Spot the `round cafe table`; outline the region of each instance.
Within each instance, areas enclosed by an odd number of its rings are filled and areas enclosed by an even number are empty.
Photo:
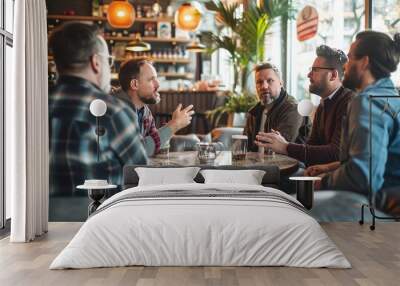
[[[241,166],[245,167],[256,166],[274,165],[278,166],[282,175],[289,175],[294,173],[298,169],[299,163],[296,159],[283,155],[276,154],[272,155],[265,155],[255,152],[248,152],[246,155],[246,159],[237,161],[233,161],[231,151],[221,151],[215,160],[204,164],[200,162],[197,156],[197,151],[186,151],[182,152],[171,152],[167,154],[159,154],[149,159],[148,165],[153,166],[205,166],[209,165],[214,166]]]

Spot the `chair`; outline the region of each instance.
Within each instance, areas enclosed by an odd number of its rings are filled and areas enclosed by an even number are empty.
[[[230,150],[231,148],[231,143],[232,135],[239,135],[243,134],[243,128],[229,127],[218,127],[220,128],[216,128],[211,131],[211,137],[213,142],[222,142],[224,145],[225,150]]]

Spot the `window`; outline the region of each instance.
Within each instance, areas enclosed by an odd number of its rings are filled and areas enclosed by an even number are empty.
[[[14,8],[14,0],[0,0],[0,61],[1,65],[0,80],[0,228],[4,228],[6,219],[7,219],[11,216],[10,205],[10,194],[6,193],[5,189],[5,152],[4,148],[5,144],[5,106],[6,100],[10,93],[12,87],[9,83],[11,82],[10,77],[12,73],[11,70],[13,66],[12,59],[13,34]]]
[[[5,0],[5,10],[4,8],[5,14],[5,30],[12,34],[13,32],[13,24],[14,16],[13,18],[14,12],[14,0]]]
[[[373,7],[372,12],[372,28],[375,30],[387,33],[393,37],[395,33],[400,31],[400,0],[382,0],[378,1],[373,1],[372,3]],[[392,79],[396,86],[400,87],[400,73],[399,69],[394,73],[392,75]]]
[[[306,0],[293,1],[296,7],[300,12],[306,5],[310,5],[317,9],[319,16],[319,21],[318,34],[311,39],[301,42],[297,41],[295,20],[289,24],[288,41],[289,49],[287,67],[288,74],[287,79],[288,84],[287,88],[290,94],[300,100],[309,96],[308,88],[309,82],[307,77],[308,69],[312,64],[316,56],[315,51],[318,46],[322,44],[341,49],[347,53],[352,40],[356,34],[364,28],[365,0],[347,0],[341,1],[319,0],[306,1]]]

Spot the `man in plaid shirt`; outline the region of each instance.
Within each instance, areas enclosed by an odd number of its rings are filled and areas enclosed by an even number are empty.
[[[84,179],[107,179],[110,184],[122,184],[122,167],[126,164],[147,164],[147,156],[141,141],[136,116],[130,107],[124,102],[107,94],[110,89],[110,57],[106,43],[93,26],[81,23],[68,23],[52,33],[49,44],[53,53],[59,76],[57,83],[50,95],[49,100],[50,152],[50,181],[52,195],[69,195],[76,194],[75,186],[85,183]],[[96,123],[95,117],[90,113],[89,106],[94,99],[101,99],[107,104],[107,111],[104,116],[100,118],[100,124],[105,130],[104,136],[100,137],[100,159],[97,161],[97,137],[95,133]]]
[[[151,62],[143,59],[138,61],[134,59],[124,63],[120,69],[119,75],[119,79],[122,89],[115,93],[115,96],[129,103],[138,116],[140,132],[142,136],[147,154],[150,156],[157,154],[162,146],[166,145],[170,138],[179,130],[190,124],[194,112],[192,109],[194,105],[190,105],[183,109],[180,103],[172,115],[172,119],[164,126],[158,129],[156,127],[154,118],[147,104],[157,104],[160,100],[160,96],[158,92],[159,84],[156,71]]]

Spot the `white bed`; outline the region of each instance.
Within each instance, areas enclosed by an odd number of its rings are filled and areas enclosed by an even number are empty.
[[[105,267],[136,265],[155,266],[278,266],[350,268],[350,264],[341,252],[330,239],[320,226],[301,206],[294,198],[278,190],[261,186],[230,184],[193,184],[184,184],[136,187],[121,192],[104,202],[99,208],[97,213],[89,218],[69,244],[51,264],[50,269]]]

